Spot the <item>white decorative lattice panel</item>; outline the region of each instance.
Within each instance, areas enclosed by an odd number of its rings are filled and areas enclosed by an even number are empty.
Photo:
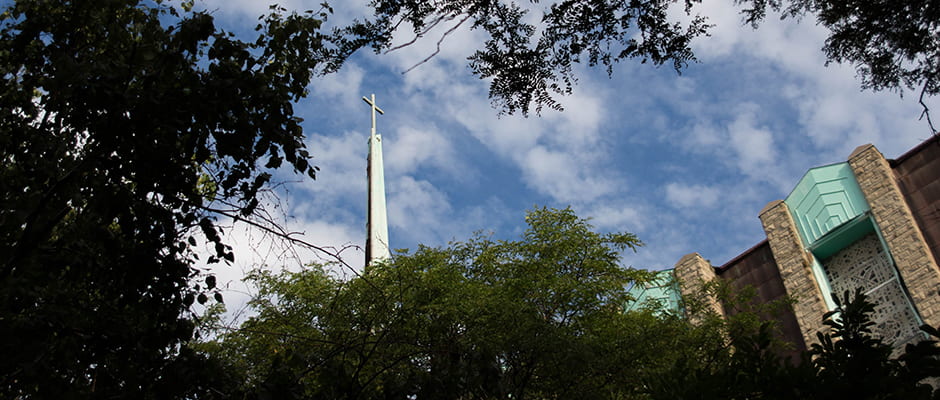
[[[886,343],[898,346],[921,337],[917,318],[895,273],[894,269],[877,236],[873,232],[841,250],[823,262],[824,269],[828,277],[831,289],[841,299],[846,290],[853,294],[859,286],[875,305],[873,334],[882,338]]]
[[[873,334],[881,337],[885,343],[899,346],[921,336],[917,319],[907,301],[900,283],[896,279],[892,280],[868,294],[871,301],[876,304],[873,320],[877,323],[873,328]]]
[[[822,263],[828,276],[833,293],[841,297],[846,290],[853,292],[860,287],[866,292],[895,277],[893,269],[876,235],[870,234],[841,250]]]

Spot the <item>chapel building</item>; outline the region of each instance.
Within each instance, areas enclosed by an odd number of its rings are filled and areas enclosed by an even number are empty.
[[[874,333],[896,347],[923,337],[919,329],[921,324],[940,325],[940,219],[940,137],[935,135],[896,159],[887,159],[871,144],[860,146],[845,161],[809,169],[786,199],[769,202],[759,214],[766,238],[721,266],[714,266],[697,253],[685,254],[672,269],[681,297],[700,295],[702,283],[717,279],[726,282],[733,290],[753,286],[759,302],[770,302],[788,297],[796,301],[779,319],[783,339],[792,343],[795,354],[816,341],[816,333],[828,329],[822,323],[824,313],[835,308],[832,295],[861,288],[876,305]],[[712,298],[706,301],[712,310],[722,315],[734,314],[734,308]],[[667,287],[660,287],[644,295],[671,296]]]

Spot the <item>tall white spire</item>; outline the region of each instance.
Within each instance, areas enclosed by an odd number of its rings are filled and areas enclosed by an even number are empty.
[[[368,178],[368,206],[366,252],[366,266],[386,260],[391,258],[388,242],[388,230],[384,178],[384,170],[382,154],[381,135],[376,134],[376,113],[385,114],[376,104],[374,93],[371,98],[363,97],[364,101],[371,106],[371,133],[368,141],[369,148],[367,172]]]

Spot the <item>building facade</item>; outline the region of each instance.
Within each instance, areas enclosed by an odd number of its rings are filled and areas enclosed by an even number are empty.
[[[784,312],[779,321],[783,338],[794,344],[795,351],[801,351],[816,340],[816,333],[824,330],[823,315],[835,307],[832,296],[860,288],[876,304],[874,333],[897,347],[920,337],[919,326],[924,323],[940,326],[940,269],[937,262],[940,257],[940,138],[934,136],[896,159],[888,160],[872,144],[860,146],[844,162],[813,168],[806,173],[786,199],[770,202],[759,214],[765,234],[765,239],[723,265],[715,267],[697,253],[688,254],[678,261],[673,270],[683,297],[700,295],[703,283],[716,279],[723,281],[734,290],[752,286],[760,303],[790,298],[796,302]],[[736,311],[713,297],[708,304],[715,312],[728,316]]]

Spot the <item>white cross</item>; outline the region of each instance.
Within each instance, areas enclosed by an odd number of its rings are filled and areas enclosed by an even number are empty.
[[[376,116],[375,112],[377,112],[384,115],[384,111],[377,106],[375,100],[375,95],[371,93],[371,100],[363,95],[362,99],[371,106],[372,111],[371,116],[371,123],[372,121],[371,130],[371,136],[376,136]]]

